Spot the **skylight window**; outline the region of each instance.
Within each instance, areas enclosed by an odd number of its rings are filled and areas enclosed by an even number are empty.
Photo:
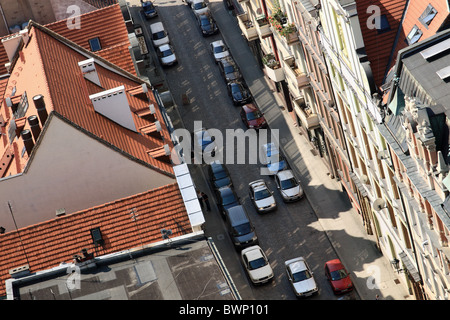
[[[98,51],[102,49],[101,46],[100,41],[98,37],[91,39],[89,39],[89,44],[92,52]]]
[[[419,40],[423,33],[417,26],[418,25],[414,25],[414,26],[408,35],[406,40],[409,45],[416,43]]]
[[[390,30],[391,30],[388,20],[386,15],[381,15],[380,18],[380,25],[378,29],[377,30],[378,34],[386,32]]]
[[[433,20],[437,13],[436,9],[430,4],[429,4],[425,10],[419,18],[419,21],[427,27],[429,26],[432,20]]]

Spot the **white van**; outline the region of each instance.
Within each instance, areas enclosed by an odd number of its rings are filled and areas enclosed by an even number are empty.
[[[150,25],[151,37],[154,46],[156,47],[160,46],[164,44],[168,44],[169,42],[169,38],[167,33],[164,29],[163,25],[160,21]]]

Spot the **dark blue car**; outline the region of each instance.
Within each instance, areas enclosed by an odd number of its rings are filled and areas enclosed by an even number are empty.
[[[144,14],[147,19],[152,18],[157,16],[158,14],[154,5],[151,1],[147,1],[142,3],[142,6]]]

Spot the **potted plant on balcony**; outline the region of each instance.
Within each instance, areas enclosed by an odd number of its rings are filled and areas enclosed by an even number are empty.
[[[279,33],[283,36],[287,38],[289,35],[297,31],[295,24],[291,23],[289,23],[282,28]]]
[[[262,57],[262,60],[263,64],[272,69],[276,69],[280,67],[280,65],[279,61],[276,60],[274,55],[272,54],[267,54]]]

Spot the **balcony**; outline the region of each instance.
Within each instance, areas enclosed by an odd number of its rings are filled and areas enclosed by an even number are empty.
[[[270,24],[267,18],[265,17],[255,20],[257,21],[257,27],[256,25],[257,32],[260,38],[265,38],[270,36],[271,34],[272,36],[272,31],[270,27]]]
[[[296,113],[300,119],[302,126],[308,130],[310,130],[319,127],[320,123],[319,122],[319,118],[318,114],[313,112],[313,110],[309,107],[305,105],[304,100],[305,99],[300,99],[300,101],[296,101],[295,105],[295,109]]]
[[[253,24],[249,17],[248,13],[244,13],[237,16],[239,26],[242,32],[245,36],[248,41],[250,41],[258,39],[258,35],[256,27]]]
[[[282,67],[281,66],[279,61],[275,60],[275,58],[273,54],[266,54],[262,59],[265,69],[265,74],[272,80],[276,82],[279,82],[285,80],[285,74]]]
[[[283,66],[285,69],[286,77],[288,77],[291,83],[296,86],[297,87],[295,88],[300,90],[310,85],[309,78],[307,74],[301,71],[296,65],[294,57],[288,57],[288,58],[284,60]]]

